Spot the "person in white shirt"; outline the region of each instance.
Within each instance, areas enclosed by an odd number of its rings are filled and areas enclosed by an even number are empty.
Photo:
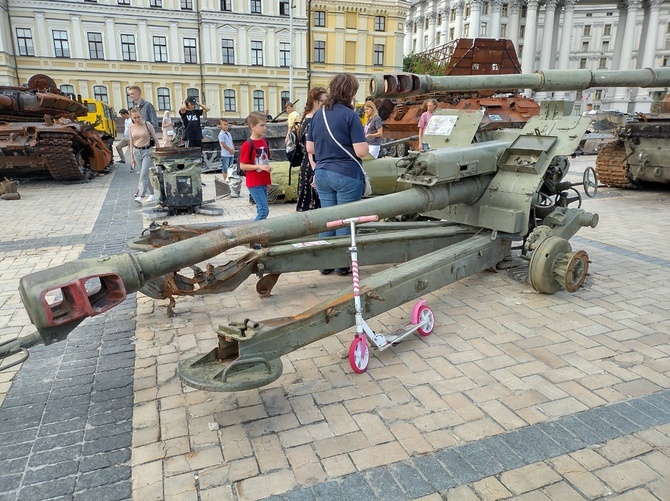
[[[224,181],[227,180],[228,174],[228,170],[233,164],[235,150],[231,134],[228,130],[230,125],[226,119],[220,119],[220,124],[221,130],[218,135],[218,139],[221,147],[222,173]]]
[[[130,127],[132,123],[129,112],[125,109],[121,109],[119,112],[120,116],[124,119],[124,136],[122,140],[116,145],[116,150],[120,158],[119,163],[125,163],[125,154],[123,148],[127,147],[130,143]],[[131,166],[131,171],[135,170]]]

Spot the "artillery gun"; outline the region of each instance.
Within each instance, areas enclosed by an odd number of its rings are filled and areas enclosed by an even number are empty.
[[[423,105],[426,99],[436,99],[438,109],[484,110],[484,115],[474,139],[478,142],[490,140],[492,132],[501,128],[522,128],[529,118],[538,114],[540,107],[533,99],[521,95],[518,88],[505,89],[501,87],[495,91],[471,88],[461,91],[446,91],[435,89],[424,94],[408,96],[389,92],[375,99],[375,104],[384,123],[382,151],[382,156],[405,156],[410,145],[418,146],[417,140],[408,137],[418,133],[417,124],[424,109]],[[520,74],[521,67],[512,41],[504,39],[460,38],[435,48],[416,54],[413,58],[411,72],[439,76],[486,75]],[[404,137],[409,140],[392,145]]]
[[[631,188],[638,187],[645,183],[670,183],[670,148],[668,144],[670,137],[670,93],[667,93],[660,103],[657,109],[648,114],[639,113],[633,117],[622,115],[620,125],[616,130],[614,140],[604,145],[598,152],[596,163],[596,171],[602,183],[619,188]]]
[[[90,172],[100,172],[111,163],[112,155],[111,150],[90,124],[78,122],[76,117],[88,114],[87,106],[60,93],[52,79],[44,75],[35,75],[29,80],[27,88],[0,86],[0,176],[11,177],[33,175],[37,172],[48,172],[55,180],[81,180],[86,178]]]
[[[582,198],[575,190],[581,184],[587,195],[594,195],[598,185],[592,169],[585,172],[583,183],[567,182],[568,158],[583,135],[591,119],[570,115],[571,103],[543,103],[539,115],[530,119],[523,130],[497,131],[493,141],[470,145],[482,116],[481,111],[443,111],[435,115],[425,136],[433,149],[400,159],[405,170],[400,178],[413,186],[405,191],[353,203],[233,226],[183,231],[178,239],[166,228],[158,237],[177,242],[147,251],[75,261],[22,277],[19,292],[37,332],[3,345],[1,355],[27,356],[27,348],[40,342],[50,344],[62,340],[87,317],[101,314],[122,302],[130,292],[142,291],[153,297],[167,297],[164,291],[190,295],[231,291],[252,274],[258,275],[257,291],[262,295],[271,291],[281,273],[347,266],[348,237],[315,240],[314,234],[326,230],[328,221],[372,214],[384,218],[414,212],[432,215],[437,221],[417,223],[370,223],[358,239],[362,265],[393,265],[359,282],[364,316],[370,318],[468,276],[498,265],[515,251],[529,262],[529,282],[537,292],[551,294],[563,287],[569,292],[577,292],[588,274],[589,257],[583,250],[573,251],[569,240],[581,227],[596,227],[599,216],[580,208]],[[194,387],[216,391],[234,391],[262,386],[275,380],[282,374],[281,356],[354,325],[355,315],[349,287],[304,312],[279,318],[234,320],[217,330],[218,343],[209,353],[184,360],[179,365],[179,377]],[[449,77],[436,78],[410,74],[373,76],[369,93],[399,92],[411,95],[433,89],[460,90],[472,88],[529,88],[539,91],[585,89],[594,86],[662,86],[670,84],[670,68],[618,72],[579,70],[573,71],[552,70],[529,75]],[[187,279],[179,271],[212,258],[233,247],[254,243],[267,246],[219,267],[211,266]]]

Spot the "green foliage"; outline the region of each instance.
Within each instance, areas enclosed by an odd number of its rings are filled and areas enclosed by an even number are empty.
[[[403,60],[403,71],[421,74],[426,74],[436,76],[443,76],[445,70],[443,64],[438,61],[426,57],[419,54],[412,53],[412,54],[405,56]]]

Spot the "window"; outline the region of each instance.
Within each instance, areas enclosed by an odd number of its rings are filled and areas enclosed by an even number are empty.
[[[507,24],[501,24],[500,27],[500,38],[507,38]]]
[[[228,12],[232,11],[232,0],[220,0],[220,10],[223,11],[228,11]]]
[[[289,16],[289,8],[290,10],[289,0],[280,0],[279,3],[279,14],[282,16]]]
[[[282,91],[280,95],[281,105],[281,109],[283,110],[290,101],[291,97],[289,91]]]
[[[182,10],[193,10],[193,0],[180,0],[180,5]]]
[[[588,52],[589,48],[589,42],[582,42],[582,52]]]
[[[504,3],[501,8],[501,16],[506,17],[508,16],[508,4]]]
[[[374,44],[373,61],[373,65],[376,66],[383,66],[384,64],[384,45],[382,44]]]
[[[442,14],[440,13],[438,13],[436,25],[441,26],[442,24]]]
[[[253,90],[253,110],[256,111],[264,111],[265,107],[264,94],[264,92],[259,90],[255,90],[254,92]]]
[[[260,14],[262,13],[261,6],[261,0],[251,0],[250,7],[250,11],[253,15],[253,13]]]
[[[102,102],[109,103],[108,96],[108,92],[106,87],[98,85],[93,87],[94,97],[94,99],[102,101]]]
[[[326,25],[325,15],[325,11],[315,11],[314,14],[314,26],[317,27],[325,27]]]
[[[290,67],[291,63],[290,44],[286,42],[280,42],[279,47],[279,67]]]
[[[663,59],[663,66],[666,67],[670,66],[670,57],[668,56],[664,56]]]
[[[157,87],[158,109],[161,110],[171,110],[170,94],[170,90],[165,87]]]
[[[601,89],[597,89],[599,90],[595,90],[594,95],[594,99],[599,101],[600,100],[602,99],[603,95],[603,90]]]
[[[386,30],[385,25],[385,20],[386,20],[384,16],[375,16],[374,22],[375,30],[376,31],[378,31],[382,32]]]
[[[149,5],[151,7],[158,8],[162,8],[162,0],[150,0]]]
[[[198,61],[197,54],[197,50],[196,39],[192,38],[184,38],[183,44],[184,50],[184,63],[197,63]]]
[[[487,35],[487,24],[486,22],[482,22],[480,25],[480,31],[479,36],[482,37],[486,37]]]
[[[198,89],[194,88],[188,88],[187,91],[187,98],[193,97],[198,101],[200,100],[199,96],[199,92]]]
[[[68,84],[61,84],[60,89],[61,93],[71,98],[76,98],[75,91],[74,87],[72,85]]]
[[[611,35],[611,31],[612,25],[610,24],[605,24],[604,27],[603,35],[608,36],[610,36]]]
[[[226,64],[233,65],[235,64],[234,47],[234,39],[221,39],[222,55],[222,64]]]
[[[585,25],[583,29],[583,36],[591,36],[591,25]]]
[[[519,38],[523,39],[525,35],[525,26],[521,26],[519,29]]]
[[[259,41],[251,41],[251,66],[263,66],[263,42]]]
[[[607,58],[604,57],[599,59],[599,69],[606,69],[607,67]]]
[[[455,21],[456,19],[456,9],[451,9],[450,12],[450,21]]]
[[[168,62],[166,37],[162,36],[153,36],[153,40],[154,62]]]
[[[314,41],[314,63],[325,63],[325,41]]]
[[[101,33],[88,32],[88,43],[90,58],[93,59],[104,59],[103,44],[102,37]]]
[[[453,40],[455,35],[455,28],[451,27],[453,28],[449,28],[449,40]]]
[[[126,108],[129,110],[134,107],[134,104],[132,100],[129,95],[129,87],[126,87],[125,89],[126,95],[126,99],[127,103],[126,104]]]
[[[31,29],[27,28],[17,28],[16,30],[18,50],[20,56],[35,56]]]
[[[481,8],[481,14],[484,15],[488,15],[489,11],[489,2],[483,2]]]
[[[55,57],[60,58],[70,58],[70,53],[69,44],[66,31],[60,30],[53,30],[53,36]]]
[[[469,37],[470,33],[469,34],[470,27],[469,23],[467,24],[465,24],[463,28],[463,36],[465,37]]]
[[[587,65],[587,59],[585,58],[580,58],[579,64],[579,68],[582,69],[586,69]]]
[[[465,8],[464,17],[467,18],[470,16],[471,11],[471,7],[469,3],[465,5]]]
[[[122,57],[124,61],[137,61],[136,52],[135,40],[134,35],[126,35],[122,34],[121,37]]]
[[[586,13],[586,17],[592,17],[592,13],[591,12],[587,12],[589,13]]]
[[[224,90],[224,112],[236,112],[236,104],[235,91],[227,89],[228,90]]]
[[[609,41],[603,41],[602,44],[602,51],[605,52],[609,51]]]
[[[130,5],[130,0],[118,0],[118,5]]]

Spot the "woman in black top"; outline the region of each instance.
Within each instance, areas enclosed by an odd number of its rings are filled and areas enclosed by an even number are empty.
[[[305,153],[300,169],[298,184],[297,203],[296,210],[300,212],[320,208],[320,203],[318,195],[313,184],[315,160],[313,155]],[[323,87],[315,87],[310,90],[301,123],[300,138],[304,152],[307,134],[313,117],[327,97],[327,90]]]

